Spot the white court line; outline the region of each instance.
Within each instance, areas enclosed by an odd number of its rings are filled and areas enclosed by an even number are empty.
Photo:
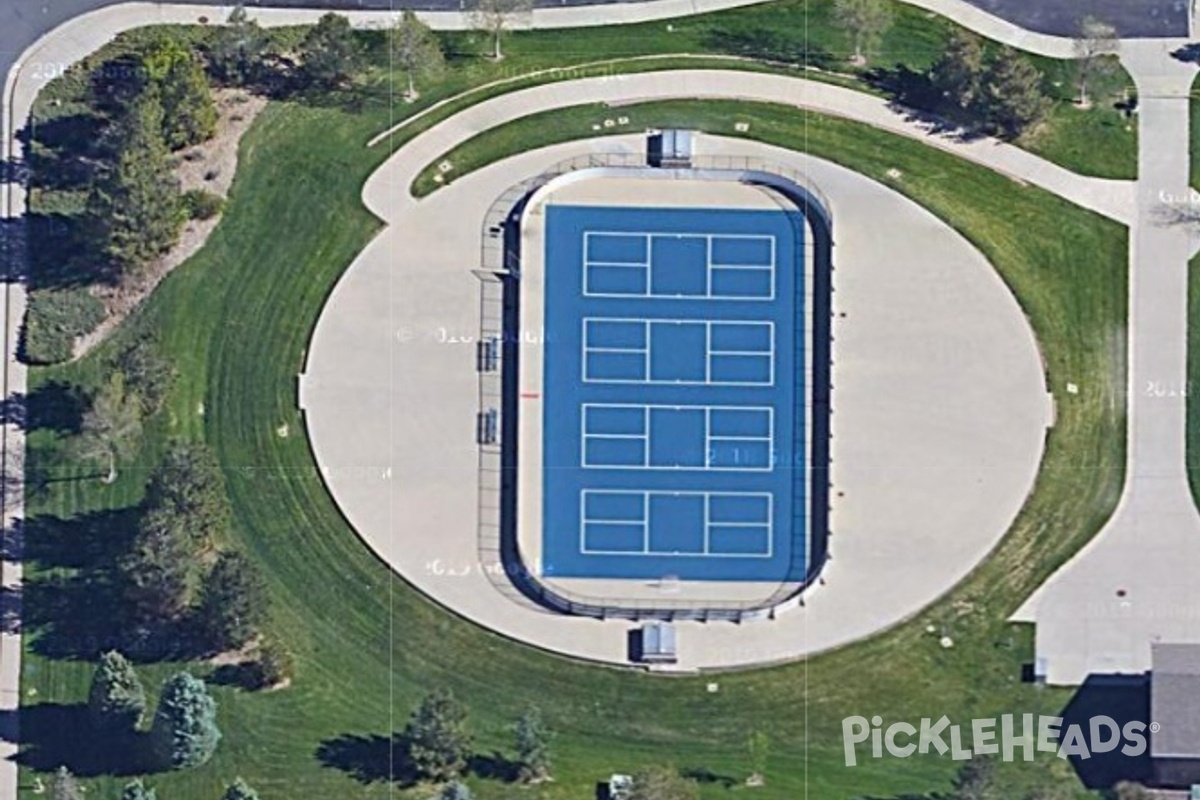
[[[581,489],[580,494],[580,555],[598,555],[709,558],[773,558],[775,533],[774,518],[774,494],[769,492],[689,491],[653,490]],[[697,496],[703,498],[704,508],[704,550],[700,552],[651,551],[649,544],[649,503],[653,496]],[[588,524],[639,524],[643,524],[643,547],[642,551],[593,549],[586,546],[586,528]],[[741,527],[767,530],[767,547],[765,552],[749,553],[711,553],[710,534],[713,527],[728,528]],[[590,519],[586,514],[587,497],[594,494],[611,494],[642,497],[642,520]],[[766,519],[762,522],[713,522],[711,518],[711,501],[713,497],[765,498],[767,502]]]

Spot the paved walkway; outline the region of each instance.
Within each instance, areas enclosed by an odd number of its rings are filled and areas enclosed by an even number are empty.
[[[1013,617],[1036,623],[1037,657],[1049,683],[1078,684],[1090,673],[1142,673],[1150,667],[1150,644],[1155,641],[1200,642],[1200,585],[1195,578],[1195,565],[1200,562],[1200,515],[1188,488],[1185,458],[1185,412],[1187,388],[1187,262],[1195,244],[1185,227],[1163,224],[1165,207],[1189,202],[1189,93],[1197,70],[1168,56],[1182,42],[1145,42],[1123,45],[1122,60],[1138,83],[1140,142],[1137,212],[1131,235],[1129,303],[1127,482],[1116,514],[1088,546],[1049,580]]]
[[[803,171],[831,198],[837,229],[837,326],[835,345],[834,485],[845,496],[835,501],[831,561],[803,607],[771,622],[680,624],[681,668],[719,668],[787,660],[854,641],[913,615],[964,576],[995,545],[1019,510],[1037,473],[1049,411],[1036,344],[1024,316],[985,258],[931,213],[868,178],[820,160],[752,142],[704,136],[699,145],[710,153],[763,156]],[[478,396],[472,340],[479,330],[478,283],[469,270],[478,263],[480,224],[487,206],[511,185],[567,156],[596,149],[638,152],[645,145],[642,134],[566,144],[527,153],[471,174],[418,202],[407,194],[411,179],[444,148],[477,132],[484,113],[492,123],[528,114],[530,99],[513,94],[465,112],[415,138],[375,173],[364,188],[364,201],[390,224],[347,269],[318,320],[301,385],[301,401],[315,454],[337,503],[369,546],[422,592],[475,622],[524,642],[583,658],[626,664],[626,621],[602,622],[546,612],[498,593],[476,554],[480,512],[473,503],[478,461],[473,435]],[[703,82],[715,96],[723,87],[717,74],[648,73],[624,85],[631,96],[667,96]],[[614,90],[606,81],[580,81],[536,100],[538,108],[598,101]],[[981,413],[997,427],[980,436],[976,416]],[[903,238],[920,244],[898,253],[893,243]],[[887,603],[863,587],[887,587]],[[731,97],[750,90],[730,85]]]

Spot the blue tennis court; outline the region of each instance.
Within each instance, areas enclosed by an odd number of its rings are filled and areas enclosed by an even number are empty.
[[[558,577],[770,581],[798,579],[804,576],[807,542],[804,446],[803,215],[779,210],[586,207],[552,205],[547,208],[543,411],[543,574]]]

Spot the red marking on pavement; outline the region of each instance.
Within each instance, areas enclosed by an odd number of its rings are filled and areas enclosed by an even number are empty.
[[[520,395],[523,399],[540,399],[540,393],[532,392],[525,392]]]

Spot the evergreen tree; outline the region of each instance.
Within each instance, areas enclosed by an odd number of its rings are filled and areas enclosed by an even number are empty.
[[[460,781],[453,781],[445,786],[437,796],[438,800],[473,800],[473,795],[469,787]]]
[[[212,547],[217,539],[228,529],[231,512],[223,474],[212,450],[202,443],[177,443],[171,447],[160,464],[151,475],[147,488],[145,507],[148,511],[159,511],[173,518],[179,518],[187,530],[197,552]]]
[[[549,748],[549,734],[544,725],[538,708],[530,707],[521,716],[514,727],[516,751],[522,778],[528,781],[540,780],[549,776],[551,767]]]
[[[146,696],[142,685],[131,663],[119,652],[111,651],[103,654],[94,672],[89,694],[89,713],[94,727],[100,731],[113,734],[126,734],[134,730],[142,721],[146,706]]]
[[[227,789],[223,796],[223,800],[259,800],[259,794],[253,789],[239,776]]]
[[[429,27],[419,20],[415,13],[410,10],[405,10],[391,31],[390,43],[393,65],[406,73],[408,89],[406,94],[410,100],[417,97],[416,85],[417,78],[426,78],[434,76],[443,69],[444,59],[439,41]]]
[[[264,581],[252,562],[238,552],[224,552],[220,556],[203,585],[196,614],[197,622],[210,646],[218,650],[226,650],[242,646],[257,634],[267,616],[269,601]]]
[[[269,41],[256,20],[250,19],[243,6],[239,4],[233,9],[224,25],[215,30],[208,53],[210,68],[217,79],[229,85],[243,86],[253,82],[259,77]]]
[[[892,13],[885,0],[834,0],[833,11],[833,20],[835,25],[849,33],[853,41],[855,62],[861,64],[866,63],[871,52],[876,49],[882,37],[892,24]]]
[[[146,88],[130,106],[112,139],[118,148],[115,164],[104,170],[100,179],[93,187],[88,203],[89,217],[101,250],[122,272],[140,269],[175,244],[184,220],[179,184],[173,173],[169,151],[163,138],[164,119],[163,108],[157,90],[151,86]]]
[[[953,782],[953,789],[952,800],[1000,800],[994,793],[994,782],[995,764],[994,759],[987,756],[982,756],[966,761],[960,769]]]
[[[361,68],[363,55],[348,18],[331,12],[322,16],[301,42],[300,51],[302,62],[302,73],[311,84],[327,88],[334,88],[344,83]]]
[[[108,470],[103,478],[103,483],[113,483],[117,477],[116,461],[120,458],[128,458],[135,452],[142,433],[141,408],[138,399],[126,390],[124,373],[117,371],[109,375],[109,380],[101,387],[90,407],[83,415],[78,446],[79,454],[85,458],[106,460]]]
[[[185,671],[169,679],[163,689],[151,731],[151,740],[154,754],[164,766],[178,769],[202,765],[211,758],[222,736],[216,722],[216,705],[203,682]]]
[[[81,788],[72,773],[64,766],[60,766],[51,782],[50,793],[51,800],[84,800],[84,796]]]
[[[191,603],[195,590],[197,572],[194,546],[185,519],[161,510],[143,512],[131,551],[119,561],[119,567],[125,586],[125,593],[134,619],[141,624],[155,626],[164,624],[180,618]]]
[[[1049,102],[1042,89],[1043,76],[1029,61],[1014,49],[1005,47],[991,69],[987,86],[987,98],[988,116],[1005,135],[1016,136],[1043,118],[1047,112]]]
[[[955,28],[947,44],[945,52],[932,69],[930,77],[933,84],[943,95],[951,100],[961,109],[971,109],[979,99],[982,83],[986,73],[985,56],[981,39],[966,29]]]
[[[191,53],[185,53],[183,57],[173,59],[159,83],[164,115],[164,138],[168,147],[173,150],[196,145],[208,140],[215,134],[218,115],[209,84],[202,66]]]
[[[658,766],[650,766],[633,773],[631,789],[626,800],[698,800],[699,796],[698,786],[695,781],[684,778],[673,768]]]
[[[121,796],[121,800],[157,800],[155,789],[145,787],[141,779],[136,779],[124,787]]]
[[[412,715],[404,733],[411,761],[418,774],[424,778],[436,781],[448,780],[462,773],[466,766],[472,739],[466,727],[466,711],[450,692],[445,690],[437,690],[427,695]]]

